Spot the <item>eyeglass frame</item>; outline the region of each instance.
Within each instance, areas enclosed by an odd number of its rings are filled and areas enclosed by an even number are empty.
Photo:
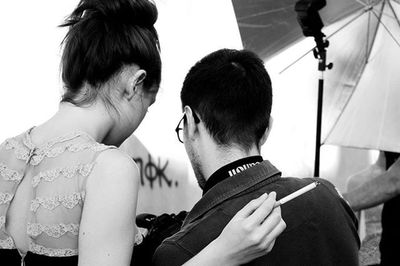
[[[184,143],[183,140],[181,140],[179,133],[180,131],[184,129],[183,126],[181,128],[180,126],[183,120],[185,123],[186,117],[186,113],[184,113],[182,118],[180,119],[176,128],[175,127],[175,131],[177,135],[177,137],[179,142]],[[196,124],[200,123],[200,119],[199,118],[196,114],[195,112],[191,112],[193,113],[193,117]]]

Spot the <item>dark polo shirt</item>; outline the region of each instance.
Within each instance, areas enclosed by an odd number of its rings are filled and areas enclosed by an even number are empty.
[[[381,220],[382,226],[382,232],[380,244],[381,261],[380,266],[389,266],[400,265],[400,242],[400,196],[397,196],[384,203],[383,207]]]
[[[153,265],[181,265],[198,253],[221,233],[225,226],[236,213],[251,200],[266,192],[277,191],[277,199],[282,198],[298,189],[318,180],[322,185],[281,206],[282,216],[287,225],[285,231],[277,238],[273,250],[268,254],[253,261],[247,265],[358,265],[358,251],[360,243],[357,231],[357,221],[351,209],[338,193],[333,185],[326,180],[313,178],[281,178],[281,174],[269,161],[264,161],[223,180],[211,187],[189,213],[180,231],[171,237],[163,241],[156,251],[153,257]]]

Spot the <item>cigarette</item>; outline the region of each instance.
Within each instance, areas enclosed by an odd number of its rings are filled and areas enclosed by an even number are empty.
[[[312,183],[292,193],[281,199],[275,203],[274,208],[275,208],[282,205],[287,202],[317,187],[320,183],[321,182],[316,181]]]

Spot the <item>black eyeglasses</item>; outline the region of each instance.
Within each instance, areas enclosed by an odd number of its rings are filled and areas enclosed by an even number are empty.
[[[178,140],[182,143],[184,143],[183,140],[184,140],[183,133],[183,127],[182,123],[183,121],[183,125],[186,121],[186,115],[185,113],[178,123],[177,128],[176,126],[175,131],[177,135]],[[197,115],[193,112],[193,116],[195,123],[199,123],[200,121],[200,120]]]

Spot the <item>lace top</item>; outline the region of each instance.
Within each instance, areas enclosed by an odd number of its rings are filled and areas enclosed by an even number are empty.
[[[93,168],[95,160],[99,153],[112,147],[98,143],[84,132],[74,132],[53,139],[40,146],[35,146],[32,142],[30,136],[31,129],[16,137],[5,140],[0,146],[0,249],[16,249],[12,236],[6,230],[6,217],[15,194],[23,180],[30,181],[30,199],[28,220],[26,228],[26,232],[29,238],[29,251],[36,254],[59,257],[73,256],[78,254],[78,236],[82,210],[85,199],[85,188],[86,180]]]

